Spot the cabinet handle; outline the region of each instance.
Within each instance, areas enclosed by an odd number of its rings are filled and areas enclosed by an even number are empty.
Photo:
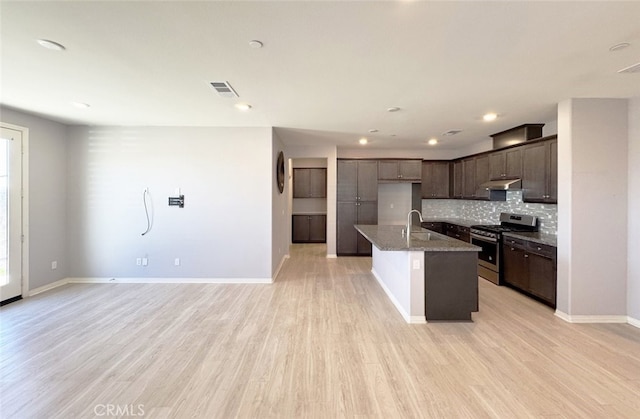
[[[515,251],[515,248],[511,247],[510,249],[511,251]]]
[[[527,254],[525,254],[524,257],[527,258],[530,256]]]

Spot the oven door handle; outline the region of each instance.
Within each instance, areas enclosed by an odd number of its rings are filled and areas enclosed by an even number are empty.
[[[471,233],[470,235],[471,237],[482,241],[494,243],[496,243],[499,241],[496,239],[484,236],[476,235],[478,234]]]

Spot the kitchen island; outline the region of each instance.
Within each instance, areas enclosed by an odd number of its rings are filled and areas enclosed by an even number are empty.
[[[478,310],[478,294],[477,253],[481,248],[417,226],[412,226],[412,232],[408,238],[402,233],[406,226],[396,225],[355,225],[356,230],[372,243],[372,273],[403,317],[409,323],[424,323],[428,321],[471,321],[471,313]]]

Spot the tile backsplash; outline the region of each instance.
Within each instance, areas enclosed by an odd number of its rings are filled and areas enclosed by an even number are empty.
[[[459,218],[473,220],[481,224],[498,224],[500,212],[506,212],[533,215],[539,218],[539,231],[548,234],[557,234],[557,205],[553,204],[526,203],[522,201],[522,191],[507,191],[507,201],[482,201],[446,199],[440,200],[422,199],[422,211],[423,217],[431,219],[438,218]]]

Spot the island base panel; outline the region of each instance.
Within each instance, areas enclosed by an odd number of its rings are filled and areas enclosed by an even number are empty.
[[[471,313],[478,310],[478,289],[477,254],[472,252],[425,252],[425,315],[427,321],[472,321]]]

